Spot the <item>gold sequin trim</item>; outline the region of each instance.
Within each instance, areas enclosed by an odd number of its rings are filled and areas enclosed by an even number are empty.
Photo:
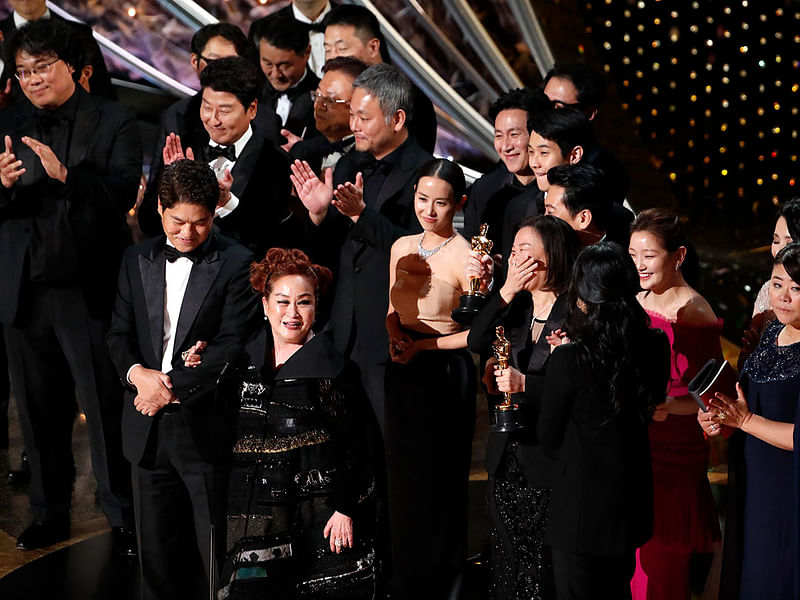
[[[307,446],[319,444],[329,441],[331,439],[329,433],[323,430],[317,429],[307,432],[290,436],[264,438],[257,436],[249,436],[239,439],[234,448],[234,453],[261,453],[265,454],[285,452]]]

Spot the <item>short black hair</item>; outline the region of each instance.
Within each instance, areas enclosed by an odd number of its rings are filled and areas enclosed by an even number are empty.
[[[38,19],[13,32],[4,45],[4,60],[7,69],[15,70],[17,53],[24,52],[33,56],[48,56],[55,55],[77,71],[84,65],[84,52],[81,38],[77,36],[69,23],[56,19]]]
[[[352,56],[340,56],[326,61],[322,69],[323,74],[330,72],[341,72],[355,80],[362,72],[368,68],[368,65],[362,61]]]
[[[561,78],[568,80],[575,86],[578,96],[578,103],[583,110],[591,107],[598,108],[605,99],[605,81],[599,73],[586,64],[580,63],[570,63],[568,64],[557,64],[553,66],[544,78],[543,86],[546,86],[550,79],[554,77]]]
[[[258,68],[242,56],[232,56],[210,61],[205,69],[200,74],[201,89],[210,88],[216,91],[233,93],[246,109],[259,97],[259,72]]]
[[[388,49],[377,18],[367,7],[349,4],[345,4],[333,8],[323,20],[322,26],[323,30],[330,26],[352,26],[356,36],[365,43],[374,38],[379,39],[381,56],[383,60],[388,62]]]
[[[291,15],[280,13],[274,13],[253,23],[251,35],[257,48],[263,38],[270,45],[280,49],[290,50],[299,55],[303,55],[309,46],[309,27],[305,24],[298,21]]]
[[[533,228],[541,240],[547,263],[545,288],[559,295],[566,292],[569,287],[571,271],[577,256],[580,251],[580,244],[577,234],[568,223],[556,217],[549,215],[533,215],[525,218],[518,226],[517,232],[526,227]]]
[[[796,283],[800,283],[800,242],[793,241],[778,252],[774,260],[774,265],[782,265],[785,269],[792,280]]]
[[[800,197],[795,197],[784,203],[779,209],[777,217],[784,217],[786,221],[788,232],[794,242],[800,241]]]
[[[202,55],[203,51],[211,39],[215,37],[222,37],[233,45],[238,56],[243,56],[247,53],[248,45],[247,38],[239,27],[230,23],[222,22],[212,24],[206,25],[197,30],[193,36],[191,42],[191,52],[198,55]]]
[[[526,111],[529,117],[533,114],[535,114],[547,109],[551,106],[546,96],[541,91],[528,88],[518,88],[506,92],[499,97],[489,108],[489,118],[493,125],[499,113],[504,110],[518,109]]]
[[[592,215],[592,219],[601,230],[607,230],[611,214],[613,201],[608,189],[605,176],[601,170],[589,164],[576,164],[574,165],[553,167],[547,171],[547,178],[550,184],[565,188],[562,201],[569,214],[573,217],[582,210],[589,210]]]
[[[204,163],[186,159],[182,159],[165,166],[160,175],[158,182],[158,198],[163,209],[169,209],[181,203],[185,203],[203,206],[213,213],[219,199],[219,186],[216,176],[210,167]]]
[[[594,139],[591,123],[584,113],[574,107],[566,107],[561,109],[550,108],[545,111],[534,114],[529,113],[528,124],[529,133],[535,132],[542,137],[556,143],[565,159],[573,149],[579,145],[586,151],[592,146]]]

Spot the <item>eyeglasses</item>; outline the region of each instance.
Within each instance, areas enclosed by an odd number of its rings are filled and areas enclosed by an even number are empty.
[[[326,108],[331,105],[345,105],[349,104],[349,100],[338,99],[330,97],[326,97],[317,91],[310,91],[309,95],[313,103],[319,100],[322,104]]]
[[[41,77],[48,74],[52,71],[54,64],[62,59],[57,58],[48,63],[38,64],[30,69],[19,69],[14,74],[19,81],[27,81],[33,74]]]

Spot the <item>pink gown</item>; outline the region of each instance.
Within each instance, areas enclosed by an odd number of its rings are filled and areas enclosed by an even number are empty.
[[[637,554],[637,566],[631,585],[633,600],[688,600],[692,597],[689,582],[689,561],[692,554],[713,552],[713,544],[720,539],[718,518],[707,476],[709,445],[694,415],[670,415],[664,422],[652,422],[649,428],[654,482],[654,522],[653,537]],[[688,394],[688,383],[710,358],[723,359],[719,335],[723,320],[711,325],[690,325],[669,320],[662,315],[648,311],[653,327],[662,329],[669,338],[671,349],[671,377],[668,394],[674,398]]]

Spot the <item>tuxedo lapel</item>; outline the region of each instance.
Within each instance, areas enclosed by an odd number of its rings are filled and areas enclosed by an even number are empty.
[[[395,168],[392,169],[385,181],[377,198],[375,209],[379,212],[383,205],[388,201],[393,201],[397,195],[401,195],[409,184],[416,168],[416,158],[415,145],[412,139],[412,143],[406,146],[401,157]]]
[[[219,255],[218,251],[214,250],[203,260],[193,266],[183,299],[175,336],[174,353],[178,353],[183,346],[186,337],[191,329],[208,293],[224,264],[225,259]]]
[[[264,142],[264,138],[260,131],[253,127],[253,134],[245,145],[242,152],[241,156],[237,158],[231,171],[233,182],[231,188],[231,192],[241,200],[246,189],[251,176],[256,170],[263,147]]]
[[[153,257],[157,250],[153,249],[150,258],[143,255],[138,256],[139,269],[146,305],[149,329],[154,356],[157,360],[161,360],[163,337],[165,283],[165,257],[162,252]]]

